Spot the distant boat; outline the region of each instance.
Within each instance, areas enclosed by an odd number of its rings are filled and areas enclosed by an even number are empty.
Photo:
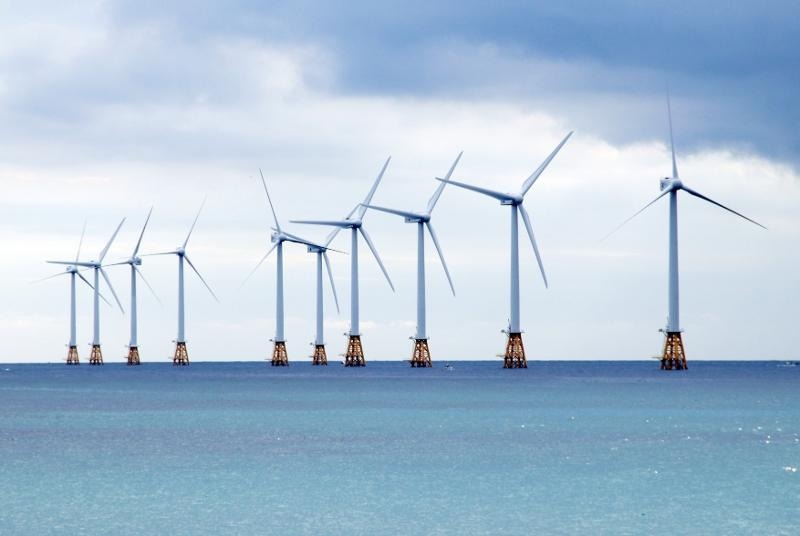
[[[445,363],[444,367],[446,371],[447,370],[454,370],[454,367],[448,363]]]
[[[783,367],[795,367],[799,365],[800,365],[800,363],[791,361],[786,361],[783,363],[781,363],[776,366]]]

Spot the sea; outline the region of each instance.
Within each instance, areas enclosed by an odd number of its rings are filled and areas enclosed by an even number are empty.
[[[188,368],[159,364],[66,367],[62,364],[0,364],[0,535],[283,535],[796,534],[800,533],[800,366],[783,362],[691,362],[688,371],[659,371],[657,362],[530,362],[527,370],[503,370],[499,362],[453,361],[417,370],[402,362],[370,362],[366,368],[316,367],[298,361],[287,368],[273,368],[262,362],[192,363]]]

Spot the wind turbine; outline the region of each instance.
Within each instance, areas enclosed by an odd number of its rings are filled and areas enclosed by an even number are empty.
[[[186,262],[195,273],[216,301],[219,302],[218,298],[199,272],[190,259],[186,252],[187,245],[202,210],[205,204],[205,199],[201,205],[189,231],[183,243],[172,251],[150,254],[144,256],[157,255],[176,255],[178,259],[178,334],[176,340],[176,346],[173,358],[173,365],[189,365],[189,358],[186,346],[185,331],[185,303],[184,280],[184,262]]]
[[[411,212],[371,205],[366,206],[371,209],[403,217],[406,223],[414,223],[417,227],[417,324],[416,333],[413,338],[415,342],[410,363],[412,367],[431,367],[432,365],[428,343],[428,339],[426,327],[426,288],[424,258],[425,228],[427,228],[442,264],[452,292],[455,297],[455,290],[435,232],[430,221],[432,212],[437,202],[448,182],[463,153],[462,151],[454,161],[445,178],[438,186],[428,203],[425,212]]]
[[[534,236],[530,217],[523,205],[524,197],[552,160],[574,132],[569,132],[538,168],[527,178],[518,194],[504,193],[460,182],[438,178],[437,179],[499,200],[501,205],[506,205],[511,208],[510,237],[510,315],[508,328],[504,331],[508,336],[504,359],[504,368],[527,368],[527,364],[520,325],[519,257],[518,234],[518,214],[521,214],[524,223],[546,287],[548,285],[542,262]]]
[[[246,278],[245,282],[252,276],[273,251],[277,249],[276,276],[276,330],[274,340],[274,346],[271,361],[271,366],[288,366],[289,362],[285,344],[284,325],[285,321],[284,310],[283,257],[283,242],[291,242],[305,245],[311,248],[324,248],[324,247],[283,231],[278,220],[263,174],[259,169],[262,182],[272,214],[275,226],[271,238],[273,245],[262,258]]]
[[[77,267],[90,268],[94,271],[94,281],[93,312],[94,314],[92,348],[89,361],[90,365],[102,365],[103,361],[100,340],[100,322],[99,301],[101,297],[99,290],[99,279],[101,275],[111,291],[113,296],[123,314],[124,310],[106,272],[103,268],[102,262],[125,220],[125,218],[123,218],[107,243],[100,253],[97,259],[87,262],[71,261],[47,261],[47,263],[68,265],[67,273],[72,268],[77,270]],[[77,350],[74,357],[77,361]],[[74,277],[73,279],[73,290],[74,288]]]
[[[366,366],[360,335],[359,322],[359,293],[358,270],[358,240],[359,232],[367,244],[393,291],[394,287],[371,239],[363,226],[363,221],[366,211],[391,159],[389,156],[363,202],[355,207],[343,220],[292,220],[292,223],[322,225],[336,227],[329,239],[329,243],[338,233],[342,229],[351,229],[351,320],[344,365],[348,367],[355,367]]]
[[[336,307],[338,313],[340,312],[338,299],[333,278],[329,259],[327,255],[328,246],[338,232],[335,228],[326,240],[325,245],[321,246],[320,245],[308,246],[308,252],[316,254],[316,334],[314,342],[314,352],[312,356],[312,365],[323,365],[327,366],[327,357],[325,349],[324,337],[323,320],[324,307],[323,300],[323,288],[322,265],[324,261],[328,275]]]
[[[139,276],[159,303],[159,299],[139,268],[142,263],[142,259],[138,255],[143,236],[153,210],[151,206],[138,240],[130,258],[124,261],[112,264],[115,265],[130,265],[131,287],[130,333],[129,351],[127,359],[127,365],[140,365],[140,359],[138,349],[138,341],[137,337],[138,333],[137,298],[137,275]]]
[[[70,263],[64,271],[39,280],[42,281],[69,274],[70,276],[70,334],[68,354],[66,361],[66,365],[79,365],[79,359],[76,341],[76,277],[85,282],[90,288],[94,289],[90,282],[81,274],[75,264],[79,259],[81,247],[85,232],[86,224],[84,223],[83,229],[74,262]]]
[[[611,232],[606,238],[615,232],[639,214],[665,196],[669,195],[669,250],[668,273],[668,309],[667,326],[659,330],[665,334],[665,342],[661,359],[661,370],[683,370],[688,368],[682,339],[679,312],[679,277],[678,254],[678,224],[677,193],[682,191],[708,202],[736,215],[760,227],[767,229],[763,225],[717,202],[685,185],[679,177],[676,161],[669,94],[667,100],[668,116],[672,162],[672,176],[660,179],[660,188],[662,193]]]

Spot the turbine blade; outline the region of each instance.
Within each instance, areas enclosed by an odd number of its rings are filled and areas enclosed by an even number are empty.
[[[76,275],[89,286],[90,289],[94,290],[94,286],[81,274],[77,271]],[[101,292],[98,292],[98,295],[107,305],[112,306],[112,305],[104,296]]]
[[[324,243],[325,248],[327,249],[329,245],[335,238],[342,229],[341,227],[335,227],[328,235],[325,240]]]
[[[94,287],[88,279],[79,272],[76,272],[76,275],[82,280],[92,289],[94,289]]]
[[[84,237],[87,223],[85,219],[84,223],[76,255],[75,262],[78,262],[82,245],[82,244]]]
[[[669,129],[671,149],[672,161],[672,174],[675,179],[679,178],[677,168],[675,150],[673,134],[673,128],[671,112],[671,108],[669,90],[667,87],[667,101],[668,115]]]
[[[281,232],[281,228],[275,211],[274,206],[271,200],[263,173],[259,167],[259,172],[261,176],[262,183],[266,194],[273,217],[274,222],[276,227],[279,232]]]
[[[766,227],[756,221],[749,218],[738,212],[733,210],[726,206],[720,203],[715,201],[704,195],[692,189],[682,185],[681,189],[694,196],[704,200],[736,215],[764,229],[768,229]]]
[[[124,313],[124,309],[117,295],[105,270],[101,267],[97,268],[111,291],[113,296],[121,311]]]
[[[90,268],[94,265],[90,263],[81,262],[65,261],[51,261],[49,260],[45,263],[61,265],[78,266]]]
[[[150,291],[153,296],[159,304],[163,306],[163,304],[158,296],[139,268],[134,265],[134,270],[145,284]]]
[[[328,257],[327,252],[323,251],[322,253],[329,279],[337,310],[337,315],[340,311],[337,293],[335,287],[334,279],[332,274],[331,265]]]
[[[547,279],[541,258],[535,238],[529,214],[521,203],[518,207],[521,214],[528,234],[531,242],[532,247],[544,281],[545,287],[549,288]]]
[[[465,189],[474,191],[502,201],[508,201],[513,200],[513,197],[506,193],[503,193],[472,185],[461,182],[451,180],[447,180],[437,177],[435,178],[437,180],[451,184]]]
[[[386,278],[388,283],[393,291],[395,291],[393,284],[380,258],[376,249],[364,227],[362,225],[359,230],[366,242]]]
[[[372,205],[362,205],[367,208],[375,210],[382,212],[391,214],[406,218],[415,219],[424,217],[422,215],[411,212],[402,211],[400,210],[383,207]]]
[[[524,196],[530,189],[546,168],[572,135],[574,131],[570,131],[545,160],[529,177],[522,186],[521,195]]]
[[[30,282],[29,284],[35,284],[51,279],[55,278],[60,276],[69,274],[70,272],[67,271],[63,271],[43,278],[31,281]]]
[[[438,254],[452,292],[455,297],[455,293],[454,286],[439,243],[438,238],[429,220],[426,225]]]
[[[166,252],[161,252],[146,254],[140,255],[143,256],[152,256],[167,255],[171,255],[179,253],[176,251],[168,251]]]
[[[283,235],[289,238],[288,241],[296,243],[303,244],[308,246],[326,250],[333,251],[340,253],[346,254],[345,252],[341,251],[313,242],[309,241],[298,236],[284,231],[281,231]]]
[[[242,282],[239,288],[240,289],[245,285],[263,263],[270,255],[276,248],[278,244],[277,243],[272,246],[256,265]]]
[[[389,156],[383,166],[381,170],[364,200],[362,204],[358,209],[358,218],[361,219],[363,218],[367,208],[363,205],[369,205],[386,170],[388,166],[392,156]]]
[[[182,247],[185,249],[188,243],[190,237],[194,229],[199,217],[202,210],[206,202],[206,198],[204,198],[196,216],[184,242]]]
[[[219,302],[219,299],[205,280],[191,261],[188,256],[184,255],[184,258],[189,265],[196,274],[201,281],[217,302]]]
[[[153,210],[153,207],[151,206],[145,221],[137,243],[133,252],[132,257],[136,257],[140,247],[143,237],[145,230],[147,226]]]
[[[123,218],[108,242],[99,255],[97,263],[101,263],[108,251],[111,245],[118,233],[126,218]]]
[[[459,162],[463,154],[463,151],[461,151],[456,158],[441,184],[437,188],[433,195],[430,199],[426,211],[429,216],[430,215],[448,182],[450,179],[455,168]]]
[[[629,222],[660,199],[671,192],[667,189],[645,206],[620,224],[614,229],[602,238],[601,242],[605,240],[612,235]]]
[[[316,225],[331,226],[343,228],[351,227],[353,221],[340,220],[290,220],[291,223],[300,224]]]

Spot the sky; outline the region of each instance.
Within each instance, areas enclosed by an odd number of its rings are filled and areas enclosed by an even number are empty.
[[[800,262],[800,111],[795,98],[800,82],[800,6],[795,2],[561,2],[325,2],[8,2],[0,0],[0,305],[0,362],[60,362],[67,356],[69,278],[32,282],[61,271],[44,261],[73,258],[86,221],[82,260],[95,258],[123,216],[126,220],[106,259],[115,263],[130,255],[150,206],[154,212],[141,247],[144,253],[168,250],[182,242],[203,199],[208,198],[187,250],[220,299],[218,304],[192,274],[187,276],[187,340],[191,360],[261,360],[269,358],[275,326],[275,258],[271,258],[242,286],[248,273],[269,248],[271,218],[257,172],[264,170],[283,227],[312,240],[322,240],[329,230],[290,224],[289,219],[339,219],[363,199],[387,156],[393,156],[373,203],[408,210],[421,210],[458,153],[465,152],[452,178],[513,193],[570,130],[576,132],[525,197],[550,285],[545,289],[527,238],[520,236],[522,323],[528,359],[648,359],[660,352],[667,305],[667,204],[663,199],[604,241],[606,233],[659,194],[659,179],[671,173],[665,92],[670,91],[679,173],[687,185],[767,226],[766,231],[693,197],[680,197],[681,318],[688,359],[797,359],[794,322],[800,312],[797,266]],[[432,217],[456,286],[454,298],[429,242],[427,249],[428,329],[433,360],[494,359],[503,351],[508,312],[508,209],[489,198],[448,186]],[[367,360],[409,359],[415,325],[416,236],[414,227],[391,215],[369,212],[364,220],[397,290],[393,293],[367,249],[360,250],[362,334]],[[141,268],[161,302],[139,285],[140,353],[144,362],[169,360],[176,334],[177,266],[173,257],[148,257]],[[303,247],[286,246],[286,335],[290,361],[308,360],[314,333],[315,259]],[[326,336],[331,362],[345,348],[349,317],[349,239],[342,232],[330,257],[342,311],[337,313],[326,281]],[[106,362],[122,362],[128,341],[129,275],[125,266],[107,268],[127,313],[102,305],[102,341]],[[91,290],[78,288],[78,342],[81,359],[87,361],[91,336]]]

